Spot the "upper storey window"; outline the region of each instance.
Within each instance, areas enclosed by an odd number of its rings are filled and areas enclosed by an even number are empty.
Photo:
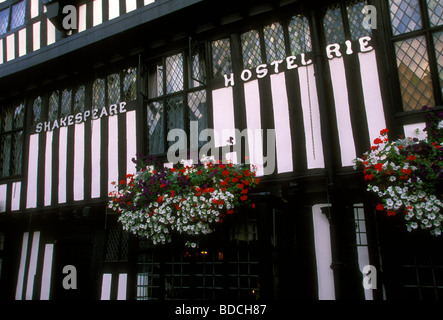
[[[25,19],[26,0],[11,2],[11,5],[8,6],[0,11],[0,35],[4,34],[21,26],[24,25]]]
[[[189,52],[180,52],[176,54],[165,56],[158,60],[151,63],[148,68],[148,85],[147,89],[148,93],[147,116],[147,127],[148,153],[152,155],[157,155],[165,153],[169,147],[176,142],[167,140],[167,135],[170,130],[175,129],[181,129],[187,132],[189,131],[190,121],[196,121],[198,125],[198,132],[208,127],[206,86],[206,62],[204,46],[203,44],[196,43],[191,45]],[[203,146],[203,142],[199,142],[199,146]]]
[[[24,112],[24,103],[20,101],[9,105],[2,105],[0,113],[0,178],[12,177],[22,173],[22,160],[23,138]]]
[[[392,39],[395,53],[403,110],[408,111],[420,110],[425,105],[431,106],[442,105],[443,71],[443,0],[389,0]]]

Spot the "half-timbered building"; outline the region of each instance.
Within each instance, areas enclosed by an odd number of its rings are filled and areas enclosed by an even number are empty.
[[[281,0],[206,1],[202,0],[0,0],[0,298],[21,300],[74,299],[313,299],[443,299],[443,261],[440,240],[408,233],[396,218],[388,219],[376,212],[361,172],[354,169],[353,160],[367,151],[381,130],[388,127],[391,135],[423,136],[424,119],[420,107],[427,105],[437,108],[443,104],[443,0],[350,0],[328,1]],[[132,160],[136,154],[153,155],[165,161],[170,142],[166,134],[176,127],[191,132],[191,122],[198,125],[198,133],[208,128],[224,133],[211,142],[234,161],[257,163],[261,182],[252,196],[257,208],[245,208],[225,221],[215,233],[202,238],[197,251],[178,246],[155,247],[123,230],[114,211],[106,209],[113,184],[136,170]],[[363,286],[364,266],[374,266],[372,287]],[[63,283],[70,271],[76,273],[75,285]],[[235,136],[235,130],[251,133]]]

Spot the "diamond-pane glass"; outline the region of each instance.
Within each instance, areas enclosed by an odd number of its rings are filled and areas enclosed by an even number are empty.
[[[2,109],[2,113],[1,126],[2,126],[1,131],[3,132],[7,132],[12,130],[13,122],[13,110],[12,108],[8,106],[4,106]]]
[[[230,47],[230,43],[229,39],[220,39],[222,40],[212,41],[212,57],[213,73],[214,77],[224,76],[225,74],[229,75],[232,71],[232,67]]]
[[[191,52],[191,76],[190,87],[192,88],[200,86],[206,84],[206,78],[205,61],[204,46],[197,43],[192,45]]]
[[[162,102],[153,102],[148,105],[147,112],[148,132],[149,150],[149,154],[159,154],[164,152],[164,144],[165,140],[164,133],[163,117],[164,113],[164,107]]]
[[[347,4],[347,13],[349,22],[349,26],[352,40],[357,40],[364,36],[370,36],[372,33],[371,29],[366,29],[363,27],[363,23],[365,16],[364,12],[364,8],[366,4],[366,1],[357,0]]]
[[[62,93],[62,98],[61,113],[61,117],[65,117],[71,114],[72,96],[72,91],[70,90],[65,89]]]
[[[262,64],[261,49],[259,32],[256,30],[251,30],[241,35],[242,52],[243,62],[243,68],[248,69],[254,68],[259,65]]]
[[[117,261],[118,259],[119,243],[119,237],[120,231],[117,225],[112,225],[109,229],[106,250],[106,254],[105,261]]]
[[[412,31],[421,29],[422,24],[419,5],[418,0],[390,0],[390,9],[392,28],[393,35],[397,35]]]
[[[129,102],[127,101],[132,101],[136,99],[137,91],[136,80],[137,82],[137,69],[135,68],[128,68],[123,71],[124,76],[123,83],[123,100]]]
[[[184,89],[184,79],[183,58],[183,54],[176,54],[178,55],[171,56],[166,58],[166,92],[167,94],[176,92],[180,91]]]
[[[402,41],[396,42],[395,45],[401,92],[403,101],[403,107],[405,111],[416,110],[420,110],[424,105],[433,106],[434,104],[433,89],[430,70],[425,37],[418,37]]]
[[[443,23],[443,0],[427,0],[428,10],[430,22],[431,26],[435,26],[442,25]]]
[[[75,93],[74,102],[74,113],[76,113],[76,114],[85,110],[85,86],[82,85],[78,87]]]
[[[112,74],[107,77],[108,98],[108,104],[115,104],[120,102],[120,77],[118,73],[114,74]]]
[[[105,80],[100,78],[99,78],[94,81],[93,88],[93,97],[92,95],[93,101],[92,99],[93,108],[101,108],[105,106]]]
[[[19,103],[15,105],[14,110],[14,128],[22,128],[24,123],[24,112],[25,108],[24,107],[24,103]]]
[[[8,24],[9,18],[9,13],[10,9],[9,8],[3,9],[5,10],[0,11],[0,35],[6,33],[7,31]]]
[[[199,91],[197,92],[193,92],[188,95],[189,119],[191,121],[198,121],[198,132],[200,136],[200,132],[208,127],[207,110],[206,91]],[[208,142],[206,141],[199,141],[197,146],[201,147]]]
[[[149,98],[154,98],[160,96],[164,94],[163,82],[164,72],[163,66],[160,62],[153,65],[151,65],[148,71],[148,94]]]
[[[438,71],[440,83],[441,90],[443,95],[443,32],[441,32],[433,35],[434,40],[435,50],[438,67]]]
[[[36,124],[40,122],[41,120],[42,105],[42,101],[41,97],[36,97],[38,98],[34,99],[33,108],[33,119],[32,117],[33,124]]]
[[[19,130],[21,131],[14,132],[13,136],[12,147],[12,173],[13,175],[17,175],[21,173],[22,156],[23,140],[23,131]]]
[[[340,6],[341,5],[337,4],[336,5],[330,6],[327,11],[323,19],[323,26],[326,40],[327,44],[338,43],[343,43],[345,40],[343,21]]]
[[[293,16],[288,25],[288,30],[290,42],[291,50],[292,55],[299,55],[299,54],[312,51],[312,47],[311,43],[309,23],[307,18],[302,16]]]
[[[23,25],[25,20],[25,1],[22,1],[12,6],[11,19],[10,24],[10,28],[11,30]]]
[[[280,60],[284,59],[286,55],[284,37],[283,30],[282,26],[278,23],[274,23],[264,27],[264,37],[266,52],[267,62],[270,63],[273,61]]]
[[[59,104],[59,93],[56,89],[50,96],[49,100],[48,119],[50,121],[52,121],[58,118]]]
[[[182,96],[173,98],[167,100],[167,126],[168,132],[173,129],[185,129],[185,110]],[[173,145],[176,141],[169,141],[169,145]]]
[[[12,135],[10,134],[5,134],[1,136],[0,137],[1,142],[0,147],[0,167],[1,177],[5,177],[9,176],[10,172],[10,166],[11,146],[12,138],[11,140]]]

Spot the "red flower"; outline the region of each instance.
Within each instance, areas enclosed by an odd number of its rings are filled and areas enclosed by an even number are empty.
[[[234,210],[227,210],[227,214],[233,214]]]
[[[247,196],[245,195],[244,195],[239,198],[243,201],[247,200]]]
[[[247,170],[244,172],[245,176],[249,176],[250,174],[249,170]]]
[[[376,210],[381,211],[385,210],[384,209],[384,205],[382,204],[378,204],[377,203]]]
[[[254,210],[256,207],[255,203],[252,203],[251,206]]]
[[[390,216],[395,216],[396,214],[396,212],[391,210],[387,210],[387,215]]]
[[[200,169],[197,173],[197,175],[203,174],[202,173],[202,171]]]
[[[383,164],[381,163],[376,163],[378,164],[374,165],[375,170],[379,171],[379,172],[383,170],[382,168]]]
[[[228,176],[229,175],[229,171],[225,170],[224,170],[222,174],[225,176]]]
[[[157,200],[158,203],[162,202],[164,198],[164,196],[159,196]]]
[[[380,135],[386,134],[390,131],[388,129],[384,129],[380,131]]]
[[[243,189],[241,193],[243,194],[247,194],[248,193],[248,189]]]
[[[373,178],[373,174],[368,174],[370,175],[365,175],[364,178],[366,180],[372,180]]]
[[[237,187],[241,189],[245,188],[244,187],[244,185],[242,184],[238,184]]]
[[[127,182],[124,180],[120,180],[120,184],[125,184]]]
[[[411,161],[412,161],[416,160],[416,156],[415,155],[411,155],[406,158]]]
[[[376,138],[374,141],[374,144],[379,144],[383,142],[380,138]]]
[[[160,188],[164,188],[166,185],[165,184],[161,184],[160,187]]]
[[[223,186],[224,186],[228,183],[225,181],[221,181],[220,185]]]
[[[171,167],[171,172],[176,172],[177,169],[173,167],[172,169]]]
[[[232,181],[234,183],[238,182],[240,180],[237,178],[233,178]]]
[[[220,164],[219,167],[221,169],[225,169],[225,165],[224,164]]]

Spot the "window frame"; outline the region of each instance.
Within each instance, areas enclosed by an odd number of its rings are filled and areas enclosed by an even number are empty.
[[[144,136],[145,141],[143,147],[147,155],[166,160],[167,151],[170,146],[176,142],[167,142],[168,126],[168,119],[166,111],[168,106],[168,101],[172,99],[182,98],[182,102],[184,110],[183,115],[183,129],[187,135],[187,147],[186,149],[189,153],[190,147],[189,135],[190,131],[190,114],[189,95],[195,93],[204,92],[206,100],[206,118],[207,128],[199,128],[199,134],[202,129],[210,128],[211,122],[211,107],[209,91],[211,76],[209,62],[211,58],[208,52],[208,41],[195,41],[189,38],[188,46],[174,51],[168,52],[160,56],[145,60],[145,66],[144,70],[145,84],[144,88],[145,92],[143,106],[144,115],[143,119],[146,129]],[[155,103],[161,103],[164,109],[161,118],[163,129],[162,135],[163,137],[163,152],[152,153],[150,149],[150,131],[148,108]],[[170,92],[167,89],[167,79],[166,62],[167,58],[178,55],[182,55],[182,62],[183,68],[182,72],[183,80],[183,84],[181,89]],[[162,66],[161,93],[154,96],[150,96],[151,89],[149,72],[152,66]],[[197,79],[193,78],[193,51],[196,47],[199,54],[204,54],[204,57],[200,60],[203,64],[204,78],[202,82]],[[158,72],[155,77],[155,80],[159,85]],[[199,141],[199,150],[201,146]]]
[[[8,35],[9,34],[14,32],[20,28],[25,26],[28,19],[28,0],[14,0],[10,1],[6,0],[5,2],[1,3],[0,4],[0,12],[5,11],[3,10],[8,10],[7,24],[6,29],[4,33],[0,33],[0,37],[3,37]],[[13,28],[11,28],[11,22],[12,8],[16,5],[20,3],[20,2],[24,2],[24,14],[23,23]]]
[[[3,123],[4,122],[0,121],[0,142],[3,136],[11,135],[11,140],[9,156],[9,174],[4,176],[3,175],[3,166],[1,169],[0,177],[0,181],[14,179],[22,176],[24,171],[24,149],[26,138],[25,134],[26,122],[26,111],[27,107],[26,103],[26,99],[18,99],[2,103],[0,110],[2,114],[4,108],[12,108],[14,113],[19,105],[22,105],[23,108],[22,123],[20,127],[16,127],[15,123],[14,114],[12,120],[11,129],[7,131],[3,131]],[[14,161],[13,153],[13,149],[14,135],[19,132],[22,132],[21,151],[20,168],[19,172],[16,172],[16,168],[12,165]],[[2,152],[3,145],[0,152]]]
[[[417,30],[402,33],[398,35],[394,35],[392,24],[390,4],[390,0],[385,0],[381,2],[383,6],[381,11],[386,13],[384,21],[385,25],[384,35],[388,45],[387,52],[388,64],[392,72],[392,83],[394,95],[392,97],[394,105],[393,109],[397,117],[410,116],[417,114],[422,114],[421,109],[404,108],[403,103],[403,99],[400,81],[400,74],[397,65],[397,56],[395,46],[396,42],[415,39],[420,37],[424,37],[426,44],[426,48],[428,59],[428,63],[431,75],[432,91],[434,103],[434,107],[438,109],[443,106],[443,86],[439,78],[438,65],[436,56],[434,39],[433,35],[443,31],[443,24],[436,26],[431,26],[427,3],[427,0],[417,0],[420,12],[420,16],[422,23],[422,27]],[[414,121],[412,118],[406,122]]]

